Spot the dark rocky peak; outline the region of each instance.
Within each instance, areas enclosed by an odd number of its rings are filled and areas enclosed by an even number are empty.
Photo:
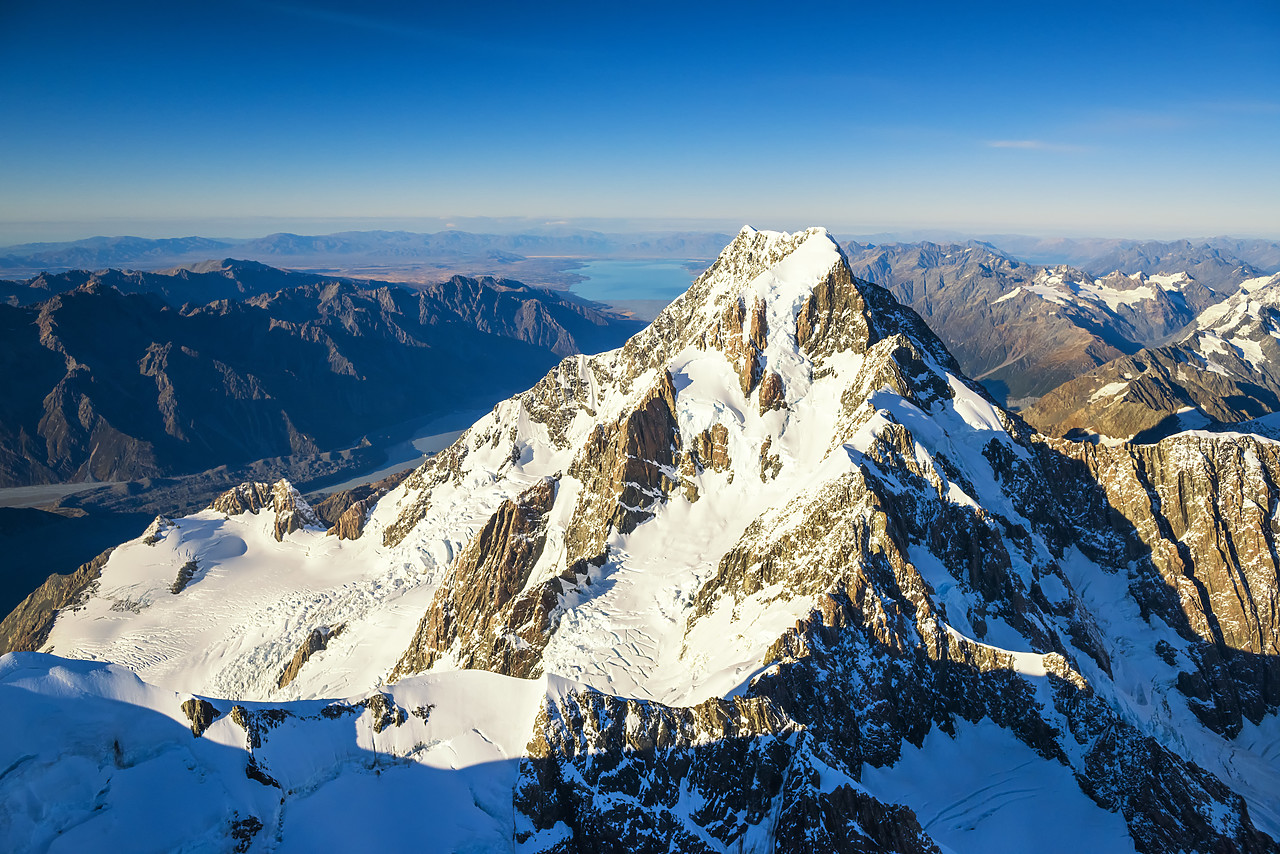
[[[307,527],[324,528],[323,522],[311,507],[288,481],[282,479],[272,484],[257,482],[246,482],[225,492],[212,502],[210,509],[232,516],[247,513],[257,514],[265,508],[275,513],[273,531],[276,541],[282,541],[287,534]]]

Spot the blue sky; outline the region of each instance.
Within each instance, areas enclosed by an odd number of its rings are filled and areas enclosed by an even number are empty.
[[[643,226],[793,227],[821,223],[846,232],[918,229],[1146,237],[1280,234],[1280,3],[806,3],[662,4],[301,2],[77,3],[0,0],[0,243],[109,234],[250,236],[276,230],[318,233],[349,227],[433,228],[482,216]]]

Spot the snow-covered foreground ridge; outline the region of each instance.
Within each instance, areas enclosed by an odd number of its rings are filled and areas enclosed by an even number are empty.
[[[116,662],[136,672],[31,655],[4,659],[5,733],[45,726],[48,748],[4,741],[0,796],[29,805],[0,835],[34,851],[134,822],[126,792],[166,781],[207,839],[262,852],[312,844],[355,803],[383,830],[425,798],[476,803],[441,820],[475,850],[794,851],[1273,850],[1280,827],[1280,674],[1276,588],[1277,445],[1248,438],[1178,437],[1151,447],[1095,447],[1042,439],[968,381],[922,321],[882,289],[853,278],[839,248],[821,228],[789,235],[745,229],[690,290],[619,351],[566,359],[530,391],[504,402],[390,493],[328,534],[289,485],[245,487],[196,516],[158,522],[83,578],[49,629],[30,634],[55,655]],[[59,728],[78,727],[93,785],[58,787],[69,761],[56,749]],[[198,694],[219,715],[197,739],[182,706]],[[132,720],[156,725],[116,736]]]

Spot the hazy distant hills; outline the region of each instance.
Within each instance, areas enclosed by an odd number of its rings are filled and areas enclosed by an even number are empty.
[[[195,471],[265,458],[346,447],[368,432],[413,418],[482,405],[527,386],[566,354],[615,346],[637,325],[552,293],[511,282],[457,278],[420,290],[384,286],[374,287],[234,262],[206,272],[73,274],[37,277],[25,289],[59,291],[32,306],[0,305],[0,361],[0,486],[87,480],[127,480]],[[203,305],[190,298],[208,287]]]
[[[1128,273],[1142,272],[1149,274],[1185,271],[1210,288],[1280,270],[1280,242],[1222,237],[1203,240],[1149,241],[1098,239],[1039,238],[1016,235],[998,235],[987,239],[1002,250],[1028,262],[1052,265],[1067,264],[1097,275],[1119,270]]]
[[[177,308],[187,303],[201,304],[222,299],[238,300],[321,281],[316,275],[283,270],[257,262],[227,258],[154,273],[108,269],[95,272],[79,269],[53,273],[44,272],[25,281],[0,281],[0,298],[12,305],[29,305],[41,302],[55,295],[76,290],[91,282],[129,294],[155,294]]]
[[[235,242],[199,237],[168,239],[152,239],[125,236],[121,237],[96,237],[70,242],[21,244],[0,249],[0,270],[15,270],[60,271],[74,269],[98,270],[111,266],[129,265],[154,268],[189,258],[205,259],[226,255]]]
[[[318,236],[278,233],[254,239],[98,237],[69,242],[22,244],[0,248],[0,274],[28,276],[42,271],[91,270],[120,267],[152,270],[229,256],[277,264],[353,266],[405,264],[492,258],[507,260],[538,257],[713,259],[729,236],[715,231],[612,233],[566,229],[533,233],[499,234],[447,230],[429,234],[400,231],[351,231]],[[1280,271],[1280,242],[1223,237],[1163,242],[1120,239],[1047,238],[1002,234],[982,238],[992,250],[1029,263],[1047,265],[1067,264],[1098,276],[1117,270],[1150,273],[1185,271],[1212,288],[1244,265],[1252,275]],[[918,239],[883,235],[857,238],[864,244],[913,243]],[[939,243],[966,243],[958,236]]]
[[[227,255],[279,264],[352,267],[397,265],[477,259],[518,260],[531,256],[711,259],[729,237],[719,233],[690,232],[647,234],[610,234],[591,232],[540,234],[480,234],[457,231],[444,231],[432,234],[384,231],[367,231],[314,236],[281,233],[248,240],[214,239],[201,237],[155,240],[132,237],[98,237],[66,243],[35,243],[0,248],[0,272],[12,275],[30,275],[40,271],[95,270],[111,267],[131,267],[153,270]]]

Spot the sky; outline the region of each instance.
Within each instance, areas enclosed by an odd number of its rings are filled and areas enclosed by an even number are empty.
[[[825,226],[850,234],[915,229],[1146,238],[1234,235],[1280,239],[1280,2],[1042,3],[666,3],[208,2],[0,0],[0,244],[104,235],[249,237],[280,230],[321,234],[353,227],[427,231],[502,221],[512,228],[557,223],[615,230]]]

